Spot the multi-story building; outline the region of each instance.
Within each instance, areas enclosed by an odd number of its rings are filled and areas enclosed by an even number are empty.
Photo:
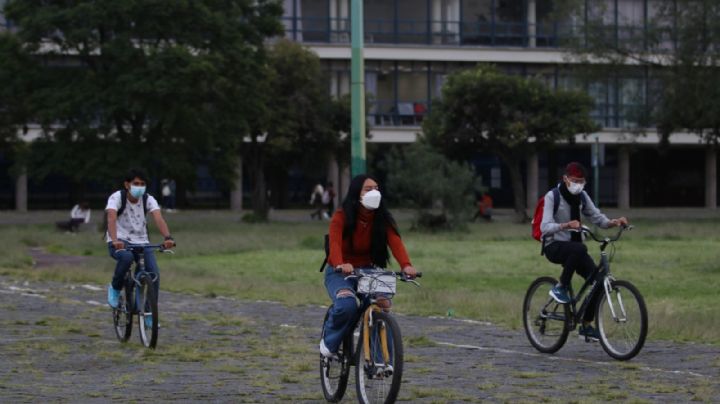
[[[404,144],[415,141],[423,119],[432,109],[432,100],[439,96],[443,84],[451,72],[472,67],[479,63],[491,63],[507,73],[539,78],[553,88],[584,88],[596,101],[592,116],[603,128],[600,132],[585,136],[577,136],[575,144],[559,144],[555,150],[528,156],[525,179],[528,191],[528,206],[532,207],[539,194],[557,181],[560,168],[569,160],[578,160],[590,167],[592,143],[600,144],[604,163],[600,168],[599,199],[602,205],[631,206],[717,206],[717,153],[693,134],[683,133],[671,135],[669,148],[660,148],[657,133],[651,128],[638,135],[637,118],[651,107],[654,85],[648,70],[638,66],[627,66],[590,82],[578,80],[567,57],[567,50],[560,47],[565,39],[582,35],[582,22],[571,18],[558,22],[553,15],[554,0],[364,0],[365,62],[365,84],[369,106],[367,119],[375,149],[388,144]],[[328,91],[336,96],[350,92],[350,0],[283,0],[286,37],[306,45],[320,56],[327,76]],[[606,21],[615,41],[628,41],[641,35],[659,0],[585,0],[586,8],[579,15],[600,16]],[[498,204],[511,206],[512,197],[508,174],[499,159],[489,154],[478,154],[474,162]],[[341,190],[344,182],[335,162],[330,162],[329,176]],[[0,31],[13,28],[1,13],[5,0],[0,0]],[[12,179],[0,176],[0,185],[7,183],[6,190],[12,188]],[[10,207],[7,196],[0,195],[0,206]],[[10,166],[0,155],[0,171]],[[209,188],[207,195],[227,198]]]
[[[579,82],[570,70],[566,50],[559,47],[568,37],[582,35],[581,22],[569,18],[563,23],[553,19],[553,0],[364,0],[365,84],[370,106],[367,119],[373,135],[369,142],[384,143],[414,142],[423,118],[430,111],[432,99],[440,96],[440,90],[448,74],[481,63],[491,63],[508,73],[539,78],[553,88],[576,88]],[[577,137],[575,145],[559,145],[555,151],[532,156],[527,161],[528,206],[533,206],[538,194],[557,180],[560,167],[570,159],[591,163],[591,143],[599,142],[605,164],[600,169],[600,202],[621,207],[676,205],[717,206],[717,159],[715,150],[703,145],[698,136],[691,134],[676,134],[670,137],[670,148],[660,151],[657,133],[651,129],[637,136],[637,118],[650,107],[653,84],[646,68],[628,66],[582,86],[596,101],[592,116],[603,128],[599,133]],[[350,0],[284,0],[286,37],[305,44],[319,55],[327,72],[329,92],[338,95],[350,92]],[[577,15],[601,16],[618,41],[629,40],[643,33],[644,27],[658,5],[656,0],[585,0],[586,9]],[[511,204],[509,179],[498,158],[479,154],[476,163],[485,183],[502,203]]]

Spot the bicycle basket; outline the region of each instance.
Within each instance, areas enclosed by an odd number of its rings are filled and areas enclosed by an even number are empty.
[[[358,280],[357,292],[361,294],[385,294],[394,295],[396,292],[396,288],[397,280],[395,275],[391,272],[381,272],[377,273],[366,274]]]

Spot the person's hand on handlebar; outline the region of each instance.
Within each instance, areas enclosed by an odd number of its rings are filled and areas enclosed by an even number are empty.
[[[167,239],[163,242],[163,247],[165,250],[169,250],[173,248],[176,245],[174,240],[171,238]]]
[[[406,267],[402,269],[402,271],[407,279],[415,279],[416,275],[417,277],[417,272],[415,268],[411,266],[406,266]]]
[[[572,221],[565,223],[561,224],[561,229],[565,230],[566,229],[572,229],[577,230],[581,228],[581,222],[577,220],[572,220]]]
[[[348,276],[352,275],[354,272],[354,268],[352,264],[346,263],[344,264],[338,265],[335,270],[339,270],[344,274],[342,275]]]
[[[119,240],[112,241],[112,243],[113,248],[117,251],[126,249],[125,248],[125,244],[123,241]]]
[[[619,218],[610,220],[610,227],[627,226],[629,222],[628,222],[627,218],[623,217],[621,217]]]

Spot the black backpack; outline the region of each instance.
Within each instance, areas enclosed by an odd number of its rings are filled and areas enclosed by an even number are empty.
[[[124,212],[126,208],[127,204],[127,190],[123,189],[120,190],[121,206],[117,213],[118,219]],[[147,212],[147,203],[149,195],[148,193],[144,193],[142,197],[143,216],[146,216]],[[108,226],[107,211],[103,216],[103,227],[104,231],[102,237],[103,240],[105,240],[105,235],[108,230]],[[147,229],[147,222],[146,227]]]

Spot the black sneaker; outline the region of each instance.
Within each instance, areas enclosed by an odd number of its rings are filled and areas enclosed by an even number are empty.
[[[598,331],[593,327],[591,325],[583,326],[581,325],[579,328],[579,335],[587,340],[597,341],[600,339],[600,335]]]

